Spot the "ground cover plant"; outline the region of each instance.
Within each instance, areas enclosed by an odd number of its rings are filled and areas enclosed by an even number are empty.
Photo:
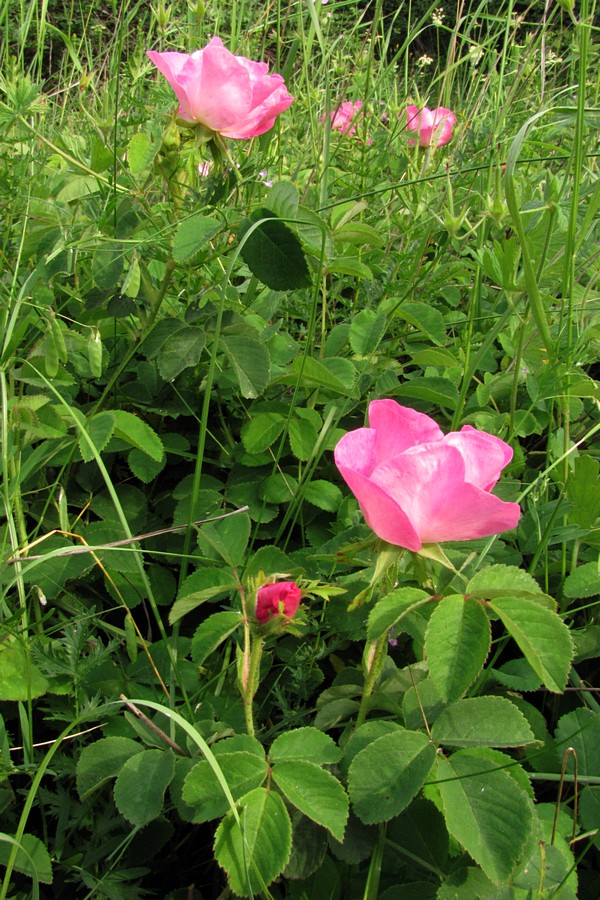
[[[24,4],[3,0],[0,103],[1,300],[0,897],[331,898],[485,900],[597,897],[600,811],[598,346],[599,338],[598,31],[596,1],[420,3],[346,0],[198,3]]]

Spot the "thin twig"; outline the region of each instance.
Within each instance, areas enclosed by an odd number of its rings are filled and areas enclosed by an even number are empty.
[[[96,546],[85,545],[66,548],[62,551],[53,554],[53,558],[76,555],[90,552],[121,547],[137,542],[177,531],[187,527],[187,524],[182,524],[126,538]],[[8,559],[7,563],[15,563],[25,558],[29,561],[44,558],[43,554],[22,556],[29,549],[36,544],[58,533],[65,533],[55,529],[18,551],[16,555]],[[246,505],[235,510],[224,513],[220,515],[193,522],[191,526],[197,526],[230,517],[246,511],[250,508]]]
[[[131,712],[145,725],[154,733],[158,736],[170,747],[176,752],[183,756],[189,755],[174,741],[154,723],[137,707],[121,693],[120,698]]]

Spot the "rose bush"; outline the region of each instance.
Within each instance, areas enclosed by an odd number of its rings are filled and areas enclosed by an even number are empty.
[[[225,137],[237,139],[248,139],[268,131],[273,125],[277,116],[289,107],[294,98],[288,93],[283,78],[277,74],[268,74],[268,64],[232,54],[218,37],[213,37],[203,49],[190,53],[148,51],[147,55],[167,79],[179,101],[179,115],[189,121],[201,124]]]
[[[369,427],[350,431],[338,442],[334,452],[337,467],[358,501],[367,523],[378,536],[389,543],[417,552],[423,544],[465,540],[489,536],[515,527],[521,511],[517,503],[503,501],[490,493],[513,454],[511,447],[499,438],[466,425],[459,431],[444,435],[435,421],[428,416],[389,400],[375,400],[369,406]]]
[[[409,105],[406,110],[407,122],[406,126],[409,131],[415,132],[418,136],[419,147],[441,147],[451,140],[456,117],[452,111],[443,107],[432,109],[425,107],[421,109],[413,105]],[[412,147],[418,142],[415,138],[410,138],[409,143]]]
[[[259,623],[266,624],[271,617],[282,614],[288,618],[294,618],[301,600],[301,589],[292,581],[262,585],[258,590],[256,603],[255,616]]]

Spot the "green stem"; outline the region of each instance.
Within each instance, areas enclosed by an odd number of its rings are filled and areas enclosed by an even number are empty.
[[[363,900],[377,900],[379,893],[379,887],[386,841],[387,822],[384,822],[379,825],[377,842],[375,846],[371,857],[367,879],[363,896]]]
[[[242,693],[247,733],[252,736],[256,735],[253,716],[253,700],[258,688],[260,679],[260,665],[265,638],[261,635],[256,635],[253,642],[249,624],[245,624],[245,642],[242,666],[242,676],[240,680],[240,688]]]
[[[151,300],[150,304],[150,308],[144,324],[144,337],[148,333],[155,320],[170,283],[172,274],[177,265],[173,257],[169,257],[166,262],[166,268],[162,283],[158,291]]]
[[[387,631],[379,639],[371,642],[365,649],[365,654],[363,662],[363,667],[365,674],[365,681],[363,691],[355,725],[355,729],[358,729],[365,721],[369,706],[371,697],[382,670],[387,653],[388,643],[388,636]]]

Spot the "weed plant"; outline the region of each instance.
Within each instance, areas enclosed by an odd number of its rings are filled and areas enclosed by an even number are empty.
[[[597,3],[593,0],[430,3],[287,0],[91,5],[2,1],[0,107],[0,390],[1,394],[0,897],[213,898],[231,896],[451,900],[597,897],[600,808],[598,347],[600,341]],[[346,431],[364,426],[369,402],[383,397],[426,413],[447,433],[469,425],[504,439],[515,453],[495,493],[522,506],[518,528],[494,537],[432,545],[419,555],[377,543],[333,462],[333,449]],[[174,93],[146,56],[146,49],[194,51],[215,34],[232,50],[282,73],[294,101],[271,130],[256,139],[202,143],[176,119]],[[442,148],[410,146],[406,105],[451,108],[457,117],[452,140]],[[303,589],[299,613],[253,625],[256,591],[267,582],[293,581]],[[342,101],[363,103],[352,132],[330,127]]]

